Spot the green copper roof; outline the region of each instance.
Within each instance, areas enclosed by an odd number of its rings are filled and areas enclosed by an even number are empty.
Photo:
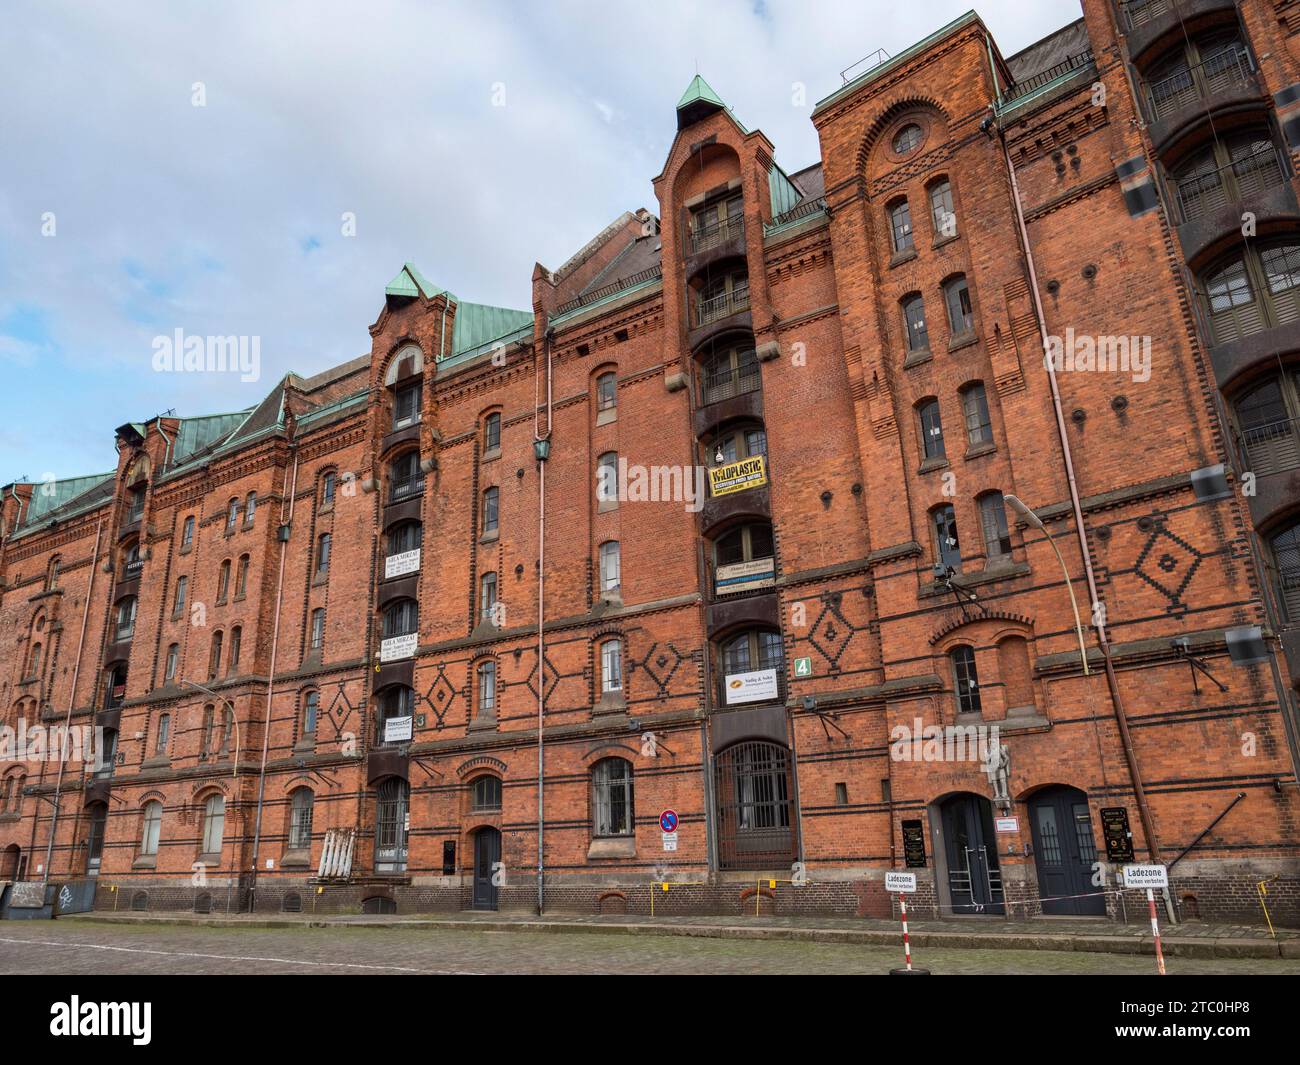
[[[429,283],[412,263],[406,262],[399,273],[385,288],[386,295],[413,298],[422,294],[426,299],[431,299],[444,291]]]
[[[232,432],[247,419],[253,408],[249,408],[245,411],[181,419],[171,457],[172,466],[178,465],[192,455]]]
[[[115,471],[106,473],[42,482],[34,485],[32,496],[25,515],[25,524],[29,525],[44,515],[60,507],[105,481],[114,477]]]
[[[527,327],[531,328],[533,321],[533,312],[462,302],[456,304],[451,350],[452,355],[460,354]]]
[[[703,101],[724,109],[726,105],[716,93],[698,73],[692,80],[676,106],[680,110],[697,101]]]

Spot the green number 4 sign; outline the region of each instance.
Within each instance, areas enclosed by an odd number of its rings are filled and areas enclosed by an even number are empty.
[[[795,678],[812,676],[812,662],[811,657],[799,657],[794,660],[794,674]]]

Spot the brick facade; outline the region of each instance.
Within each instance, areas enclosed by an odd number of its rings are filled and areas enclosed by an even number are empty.
[[[112,473],[70,482],[5,486],[0,531],[0,707],[9,726],[101,726],[116,742],[111,769],[55,760],[0,762],[0,878],[56,880],[97,876],[100,908],[237,908],[334,911],[513,907],[647,913],[704,911],[888,915],[882,876],[922,840],[916,913],[1011,913],[1119,911],[1113,862],[1099,886],[1092,861],[1106,861],[1102,810],[1124,812],[1137,861],[1172,862],[1172,895],[1183,916],[1258,921],[1261,880],[1275,920],[1300,922],[1300,800],[1296,781],[1297,559],[1284,554],[1300,497],[1296,466],[1266,432],[1242,398],[1280,373],[1292,382],[1300,343],[1275,257],[1300,219],[1292,171],[1299,22],[1276,19],[1291,4],[1084,0],[1082,20],[1009,59],[970,14],[854,80],[813,109],[822,160],[794,173],[697,78],[677,109],[678,132],[654,186],[659,211],[625,214],[558,270],[536,266],[529,312],[473,305],[431,284],[409,263],[387,288],[366,356],[308,379],[290,374],[251,412],[122,425]],[[1278,171],[1203,208],[1207,167],[1186,165],[1236,130],[1271,139]],[[1151,374],[1043,365],[1044,337],[1132,337]],[[979,762],[898,744],[917,724],[996,732],[1008,758],[1001,779]],[[764,456],[759,482],[723,495],[640,499],[638,476],[690,489],[717,457]],[[1217,270],[1244,252],[1266,272],[1270,309],[1239,328],[1223,316]],[[628,473],[620,498],[599,499],[600,460],[613,453]],[[1267,654],[1238,663],[1228,645],[1255,625]],[[1180,15],[1201,43],[1179,85]],[[1057,548],[1083,613],[1087,673]],[[935,519],[950,505],[958,543],[942,551]],[[1025,500],[1045,527],[1017,519],[995,492]],[[544,725],[544,822],[539,830],[538,713]],[[1230,46],[1251,57],[1238,79],[1222,75]],[[665,850],[658,817],[678,813],[676,850]],[[601,563],[604,544],[618,544],[618,579]],[[389,561],[419,542],[418,563]]]

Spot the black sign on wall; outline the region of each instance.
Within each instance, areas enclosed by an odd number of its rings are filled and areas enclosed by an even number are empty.
[[[927,862],[923,829],[921,820],[905,820],[901,822],[905,863],[906,868],[926,868]]]
[[[1101,818],[1107,858],[1112,863],[1132,862],[1134,858],[1134,850],[1127,809],[1122,807],[1101,808],[1099,812]]]

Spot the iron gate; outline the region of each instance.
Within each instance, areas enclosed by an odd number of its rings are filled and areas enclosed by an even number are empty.
[[[792,799],[793,789],[789,751],[778,743],[745,741],[726,748],[715,757],[715,791],[718,813],[719,861],[722,869],[765,869],[788,866],[797,857],[796,816]]]

